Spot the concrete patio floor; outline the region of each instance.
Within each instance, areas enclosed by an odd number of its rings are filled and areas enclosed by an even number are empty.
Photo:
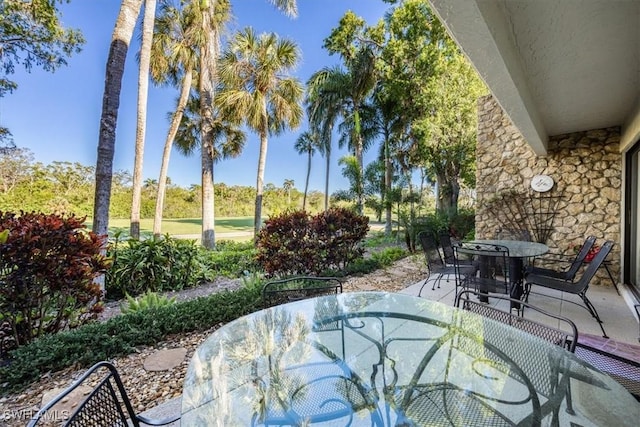
[[[619,286],[621,295],[618,294],[613,286],[603,285],[589,286],[587,295],[600,316],[609,340],[603,339],[601,330],[597,322],[581,304],[581,300],[578,296],[535,286],[529,299],[529,303],[546,311],[568,318],[574,322],[578,329],[579,341],[588,341],[590,345],[594,343],[610,351],[618,347],[620,354],[640,362],[640,329],[633,306],[633,298],[624,287]],[[452,277],[449,281],[445,278],[440,282],[440,287],[433,290],[431,281],[423,288],[420,297],[441,302],[448,305],[454,305],[455,287]],[[417,296],[424,281],[405,288],[402,292],[412,295]],[[525,309],[525,318],[529,314]]]

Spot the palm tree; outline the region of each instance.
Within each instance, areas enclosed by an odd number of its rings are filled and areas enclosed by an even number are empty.
[[[295,144],[295,148],[299,154],[306,154],[308,159],[307,166],[307,170],[303,200],[303,210],[306,210],[306,204],[308,189],[311,167],[311,163],[313,155],[319,146],[318,140],[319,138],[317,132],[309,131],[304,131],[298,138]]]
[[[351,155],[346,155],[339,159],[339,165],[343,166],[342,174],[349,182],[351,187],[348,193],[353,195],[357,201],[364,199],[364,185],[363,181],[364,177],[363,172],[360,168],[360,165],[356,157]]]
[[[247,136],[240,130],[236,124],[231,122],[221,115],[219,110],[215,110],[207,119],[212,121],[207,126],[210,131],[211,142],[210,149],[205,152],[208,156],[207,163],[211,165],[211,169],[208,174],[212,180],[211,184],[213,187],[213,165],[220,160],[228,158],[237,157],[242,152]],[[201,131],[203,118],[200,114],[201,101],[197,94],[192,94],[185,108],[175,139],[176,148],[185,155],[191,155],[199,148],[203,153],[203,135]],[[210,206],[202,206],[203,213],[207,210],[214,214],[214,198],[212,197]],[[215,248],[215,232],[212,224],[211,246],[205,246],[210,249]],[[201,186],[201,191],[204,192]]]
[[[141,8],[143,0],[122,0],[118,16],[115,25],[107,61],[102,111],[101,115],[95,177],[95,189],[92,231],[100,235],[107,235],[109,219],[109,210],[111,194],[111,186],[113,174],[113,161],[115,146],[117,118],[122,79],[128,49]]]
[[[325,68],[313,74],[307,82],[307,94],[305,100],[309,121],[314,133],[317,133],[319,137],[318,146],[319,151],[325,158],[326,165],[325,174],[324,211],[328,210],[329,204],[329,184],[331,157],[332,135],[334,125],[337,119],[342,113],[343,104],[340,98],[333,93],[325,93],[323,88],[327,79],[331,74],[329,68]]]
[[[132,201],[130,227],[130,236],[134,239],[139,239],[140,233],[140,217],[141,201],[143,158],[145,139],[148,90],[151,49],[155,16],[156,4],[156,0],[145,0],[144,5],[143,27],[141,48],[139,58],[138,88],[137,109],[137,121],[135,147],[133,179],[132,188]]]
[[[286,73],[293,69],[299,61],[299,52],[295,43],[285,39],[278,39],[277,34],[263,34],[257,37],[250,27],[235,35],[220,62],[220,78],[224,85],[218,95],[218,104],[236,118],[244,120],[247,126],[258,133],[260,140],[260,150],[257,175],[254,223],[254,230],[257,235],[261,225],[264,177],[268,140],[268,135],[277,135],[287,128],[296,128],[299,124],[303,114],[300,103],[302,99],[303,87],[297,79],[286,77]]]
[[[283,184],[283,188],[287,194],[287,206],[289,206],[291,202],[291,190],[294,186],[294,180],[290,179],[285,179]]]
[[[151,77],[156,84],[170,84],[180,88],[180,93],[175,110],[170,117],[170,126],[165,141],[159,178],[158,182],[153,229],[154,236],[160,236],[169,162],[172,147],[189,95],[198,61],[197,52],[198,35],[197,14],[193,14],[193,8],[182,10],[168,3],[162,3],[156,23],[152,47]]]
[[[362,115],[365,102],[373,90],[376,82],[375,65],[375,56],[372,50],[366,46],[357,51],[353,57],[348,60],[345,69],[339,66],[324,69],[312,76],[313,92],[311,97],[317,105],[313,106],[319,111],[313,113],[317,116],[312,120],[316,123],[325,123],[326,128],[332,126],[338,114],[342,116],[343,120],[341,127],[343,134],[343,141],[347,141],[358,163],[360,174],[364,170],[363,159],[363,152],[366,148],[366,141],[362,129]],[[355,193],[359,196],[357,202],[359,212],[362,214],[364,204],[362,188]],[[362,178],[356,181],[362,184]],[[328,115],[324,120],[322,114]]]

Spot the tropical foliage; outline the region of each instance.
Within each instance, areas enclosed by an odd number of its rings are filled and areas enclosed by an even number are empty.
[[[0,232],[8,233],[0,244],[0,323],[8,323],[15,345],[23,345],[45,334],[77,326],[93,318],[101,309],[101,290],[92,280],[108,268],[108,260],[99,254],[104,239],[84,230],[84,218],[69,217],[38,213],[16,213],[0,211]]]
[[[303,88],[298,80],[288,76],[298,63],[300,55],[296,44],[286,39],[279,39],[275,33],[257,35],[251,28],[247,28],[234,37],[220,62],[220,74],[222,85],[216,102],[224,113],[242,121],[259,135],[260,141],[259,161],[257,171],[254,228],[256,233],[260,230],[262,214],[264,182],[264,177],[269,136],[281,134],[284,130],[299,127],[303,112],[301,105]]]
[[[17,84],[8,77],[15,72],[16,67],[22,65],[29,71],[35,66],[51,72],[67,64],[66,58],[80,51],[84,40],[81,33],[77,30],[64,28],[58,16],[56,8],[56,0],[3,0],[0,4],[0,58],[0,99],[17,88]],[[0,126],[0,148],[5,148],[12,145],[11,134],[7,128]]]
[[[257,238],[257,261],[268,276],[286,276],[304,274],[320,275],[343,270],[363,256],[364,250],[363,242],[369,230],[368,218],[354,213],[348,209],[333,208],[313,216],[303,211],[288,212],[269,218]]]

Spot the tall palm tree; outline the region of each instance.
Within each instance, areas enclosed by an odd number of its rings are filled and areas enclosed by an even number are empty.
[[[152,47],[151,78],[157,84],[170,84],[176,87],[180,87],[180,93],[175,110],[170,116],[170,125],[165,141],[158,183],[153,228],[153,234],[158,237],[161,233],[161,228],[169,162],[172,146],[187,103],[198,61],[197,47],[200,39],[199,32],[198,15],[193,13],[193,7],[181,9],[169,3],[162,3],[156,22]]]
[[[356,159],[360,173],[364,170],[363,157],[366,141],[362,128],[362,117],[364,105],[368,97],[372,92],[376,84],[375,61],[374,51],[367,47],[361,47],[353,57],[347,60],[346,69],[339,66],[325,68],[312,76],[313,93],[312,100],[315,99],[317,103],[314,122],[319,123],[325,121],[332,126],[338,114],[343,118],[342,126],[343,136],[342,140],[348,143]],[[363,189],[359,189],[356,193],[358,210],[362,214],[364,206]],[[359,179],[355,182],[362,184],[363,180]],[[322,114],[328,114],[327,118],[323,119]]]
[[[101,235],[107,234],[108,229],[112,179],[113,175],[113,159],[115,150],[116,128],[122,80],[127,52],[141,8],[143,0],[122,0],[118,16],[115,25],[107,61],[104,91],[97,154],[95,178],[95,189],[92,231]]]
[[[256,196],[254,222],[254,230],[256,234],[260,231],[263,198],[264,176],[269,135],[277,135],[287,128],[296,128],[300,123],[303,113],[301,106],[303,87],[297,79],[285,75],[297,65],[300,56],[297,46],[291,41],[278,38],[276,34],[263,34],[258,37],[250,27],[235,35],[220,62],[220,76],[223,86],[218,95],[219,106],[237,118],[244,120],[247,126],[256,132],[260,138],[260,149],[256,185]]]
[[[283,183],[283,188],[287,194],[287,206],[289,206],[291,202],[291,191],[294,187],[295,184],[293,179],[285,179]]]
[[[298,153],[307,155],[307,173],[306,175],[302,209],[306,211],[306,204],[310,174],[313,154],[319,147],[319,143],[318,141],[319,137],[317,132],[309,131],[304,131],[298,138],[294,146]]]
[[[213,165],[220,160],[235,157],[241,154],[246,140],[246,136],[235,123],[231,122],[221,115],[220,110],[212,110],[212,115],[206,118],[200,116],[201,101],[198,94],[192,93],[184,111],[175,139],[175,144],[179,151],[186,155],[192,155],[199,147],[202,154],[203,146],[202,120],[212,120],[206,127],[210,130],[211,146],[205,152],[208,157],[207,162],[212,168],[209,172],[213,185]],[[202,206],[202,211],[209,210],[214,213],[214,200],[212,196],[211,206]],[[215,248],[215,231],[212,236],[211,248]]]
[[[142,41],[139,59],[138,86],[137,109],[137,118],[135,148],[133,177],[132,188],[132,201],[130,225],[130,234],[133,239],[139,239],[140,233],[140,220],[141,198],[142,183],[143,161],[146,127],[147,102],[148,96],[149,75],[151,51],[156,5],[156,0],[145,0],[144,5],[143,28],[141,37]]]
[[[332,136],[334,126],[337,119],[342,113],[343,104],[340,98],[334,93],[326,93],[323,89],[325,83],[331,72],[330,68],[325,68],[313,74],[307,82],[307,94],[305,100],[308,118],[311,126],[318,135],[319,139],[318,146],[320,152],[325,158],[326,165],[325,172],[324,211],[328,210],[329,204],[329,185],[331,158]]]

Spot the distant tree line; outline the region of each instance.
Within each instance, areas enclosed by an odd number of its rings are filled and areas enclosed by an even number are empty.
[[[36,211],[50,213],[76,214],[78,216],[90,216],[93,210],[95,170],[93,166],[86,166],[79,163],[56,161],[46,165],[34,161],[33,155],[28,149],[16,148],[0,152],[0,205],[4,211],[25,212]],[[254,187],[216,183],[214,187],[215,195],[215,215],[223,217],[254,215],[255,191]],[[201,188],[198,184],[186,188],[171,184],[169,178],[163,212],[164,218],[199,218],[201,213]],[[265,186],[264,207],[265,215],[277,214],[290,209],[301,209],[303,201],[304,194],[295,188],[293,180],[286,179],[280,187],[268,182]],[[110,216],[114,218],[129,218],[132,194],[131,174],[127,171],[115,171],[113,177]],[[141,218],[153,218],[155,209],[157,190],[157,181],[153,179],[146,179],[143,184],[142,193]],[[306,209],[311,212],[318,212],[323,209],[324,193],[312,190],[307,196]]]

